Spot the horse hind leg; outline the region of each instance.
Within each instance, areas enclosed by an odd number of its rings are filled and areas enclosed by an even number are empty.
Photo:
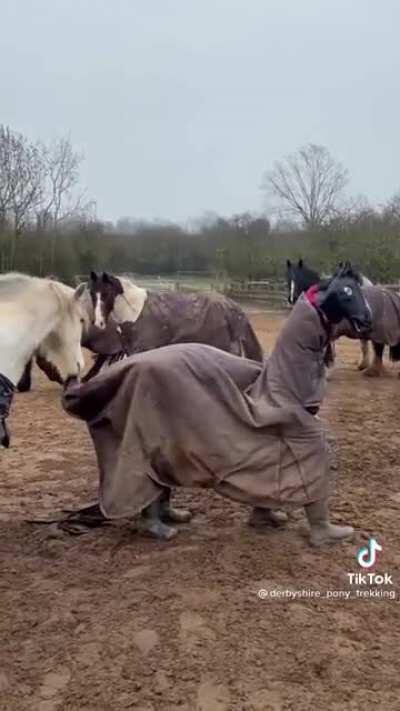
[[[160,517],[164,523],[186,523],[190,521],[192,517],[191,511],[183,509],[178,509],[172,506],[171,501],[171,495],[172,493],[170,489],[166,489],[161,496],[160,501]]]
[[[380,344],[372,342],[374,352],[374,356],[373,363],[367,369],[363,371],[363,375],[367,377],[380,377],[384,373],[383,360],[384,344]]]
[[[279,528],[284,526],[288,521],[288,517],[286,513],[282,511],[259,507],[254,507],[252,511],[248,522],[250,526],[258,529],[268,527]]]
[[[163,505],[163,497],[165,494],[161,493],[158,499],[154,501],[141,512],[141,514],[138,525],[138,529],[141,534],[160,540],[170,540],[176,536],[178,532],[176,528],[171,527],[164,523],[162,519]]]
[[[358,366],[358,370],[363,371],[369,368],[370,363],[369,350],[369,341],[362,339],[360,342],[361,356],[361,360]]]

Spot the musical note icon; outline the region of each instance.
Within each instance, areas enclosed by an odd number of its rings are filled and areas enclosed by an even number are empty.
[[[357,560],[359,564],[362,568],[369,568],[373,566],[376,562],[377,556],[377,552],[383,551],[383,547],[379,544],[375,538],[369,538],[367,546],[361,548],[357,551],[356,556]]]

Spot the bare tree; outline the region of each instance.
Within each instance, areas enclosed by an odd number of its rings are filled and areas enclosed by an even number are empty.
[[[38,217],[41,227],[45,228],[49,226],[57,228],[65,220],[74,216],[76,212],[81,212],[84,198],[83,194],[76,194],[75,190],[79,181],[79,168],[84,156],[74,150],[69,137],[62,137],[48,146],[41,144],[41,152],[44,170],[44,180],[42,200]]]
[[[14,132],[8,127],[0,126],[0,231],[4,233],[6,226],[10,230],[9,251],[7,259],[2,254],[2,263],[7,262],[10,268],[14,268],[17,240],[30,220],[40,200],[42,185],[42,163],[38,146],[30,142],[21,134]]]
[[[36,214],[37,228],[44,231],[52,230],[50,261],[50,269],[54,268],[57,233],[60,228],[76,221],[81,221],[88,212],[93,213],[93,201],[87,201],[84,193],[76,191],[79,181],[79,168],[84,156],[73,148],[70,138],[66,136],[57,140],[48,146],[41,144],[41,154],[43,169],[43,184],[40,204]]]
[[[383,207],[383,216],[387,219],[393,222],[400,222],[400,190],[393,195],[390,199]]]
[[[326,224],[337,212],[348,178],[347,170],[334,159],[325,147],[313,144],[308,144],[294,153],[275,163],[272,170],[266,173],[264,177],[264,187],[272,198],[277,202],[280,216],[290,220],[300,220],[305,226],[313,228]]]

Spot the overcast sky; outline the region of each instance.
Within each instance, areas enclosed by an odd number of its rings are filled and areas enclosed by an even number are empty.
[[[90,196],[96,198],[100,218],[111,219],[129,215],[139,218],[165,218],[181,220],[212,210],[224,214],[263,209],[262,174],[276,160],[307,142],[323,143],[350,171],[352,192],[366,194],[372,202],[380,202],[400,188],[400,66],[400,2],[394,0],[179,0],[0,0],[0,121],[35,138],[50,139],[70,131],[72,142],[86,153],[81,176]]]

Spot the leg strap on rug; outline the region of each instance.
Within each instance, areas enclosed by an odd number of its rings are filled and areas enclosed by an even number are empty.
[[[90,529],[102,526],[109,524],[109,522],[102,513],[98,504],[91,504],[91,505],[75,510],[64,509],[54,516],[44,519],[26,519],[26,522],[31,524],[50,525],[56,524],[57,528],[73,535],[80,535],[86,532]]]

